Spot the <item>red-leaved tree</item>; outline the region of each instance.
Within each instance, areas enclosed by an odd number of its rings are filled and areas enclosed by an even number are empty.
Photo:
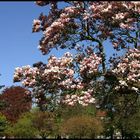
[[[32,105],[31,98],[30,96],[25,93],[29,92],[30,91],[22,87],[18,86],[13,86],[8,88],[7,88],[3,90],[1,96],[0,94],[0,99],[1,105],[0,112],[5,115],[7,119],[11,122],[16,122],[18,118],[19,118],[21,114],[26,112],[30,110]]]

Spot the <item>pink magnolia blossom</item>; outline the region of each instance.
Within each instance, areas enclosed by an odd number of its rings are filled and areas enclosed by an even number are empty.
[[[94,27],[98,28],[99,32],[101,32],[100,37],[108,37],[112,36],[113,28],[120,30],[120,28],[124,29],[125,30],[133,30],[136,22],[138,22],[137,16],[133,16],[135,15],[139,15],[140,13],[140,2],[136,2],[130,1],[129,2],[123,1],[117,1],[119,2],[113,1],[109,2],[105,1],[99,1],[93,2],[89,1],[86,7],[84,6],[84,2],[77,2],[73,1],[75,2],[70,2],[71,4],[59,10],[58,8],[54,9],[53,8],[55,15],[56,13],[58,14],[57,18],[53,18],[51,17],[56,16],[51,13],[46,18],[43,14],[40,19],[40,20],[35,19],[33,22],[33,27],[34,31],[38,32],[41,24],[42,23],[44,24],[42,25],[43,31],[43,37],[39,46],[39,49],[43,52],[41,53],[45,54],[49,53],[53,48],[60,46],[60,41],[65,35],[66,37],[65,31],[69,34],[69,30],[74,30],[81,31],[82,27],[88,21],[89,29]],[[36,3],[41,6],[42,6],[50,4],[50,5],[52,9],[53,2],[47,1],[49,2],[42,2],[40,1]],[[100,24],[95,20],[101,20]],[[57,5],[58,1],[54,3]],[[114,45],[116,47],[117,47],[115,43]],[[82,21],[86,21],[85,23]],[[80,34],[80,32],[77,33]],[[93,36],[94,38],[94,33]]]
[[[140,51],[137,49],[131,49],[126,53],[125,58],[124,56],[118,64],[117,67],[112,70],[113,73],[117,75],[117,77],[122,79],[124,79],[119,81],[119,82],[121,86],[130,86],[130,88],[132,83],[135,84],[133,83],[138,84],[140,84]]]

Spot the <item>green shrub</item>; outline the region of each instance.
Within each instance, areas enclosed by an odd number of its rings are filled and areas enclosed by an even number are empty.
[[[33,126],[32,121],[32,115],[29,113],[26,114],[20,118],[17,122],[18,123],[16,123],[12,126],[7,129],[7,136],[17,138],[36,138],[38,134],[38,130]]]
[[[83,116],[75,116],[68,119],[63,122],[60,129],[60,132],[62,136],[69,136],[71,138],[96,138],[97,134],[98,136],[102,131],[103,133],[103,127],[101,121],[100,121],[97,119],[91,116],[85,115],[81,115]]]
[[[8,122],[6,118],[3,114],[0,113],[0,137],[1,137],[5,136],[5,132],[7,128],[8,124]]]

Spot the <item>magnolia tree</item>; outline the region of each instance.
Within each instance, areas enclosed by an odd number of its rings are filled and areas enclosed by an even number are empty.
[[[118,95],[133,93],[137,97],[140,91],[140,49],[139,51],[140,43],[140,2],[122,1],[102,2],[104,1],[40,1],[36,1],[36,5],[50,7],[49,13],[46,15],[41,13],[38,19],[34,19],[33,24],[33,32],[42,32],[43,36],[39,42],[39,49],[43,55],[47,55],[55,48],[60,50],[63,49],[75,50],[75,55],[67,51],[61,58],[57,58],[54,54],[50,56],[47,64],[40,62],[33,65],[33,67],[27,66],[19,67],[15,69],[14,78],[14,82],[22,82],[23,85],[32,89],[32,94],[38,104],[43,108],[50,107],[49,105],[54,106],[60,103],[72,106],[79,104],[86,106],[89,104],[95,104],[99,107],[109,108],[109,104],[106,99],[111,95],[117,94]],[[106,53],[104,44],[107,40],[116,53],[123,51],[125,53],[120,57],[114,55],[112,56]],[[106,59],[107,54],[111,59]]]

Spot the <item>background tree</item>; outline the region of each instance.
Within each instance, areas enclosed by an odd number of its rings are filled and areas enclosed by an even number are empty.
[[[51,112],[47,112],[41,111],[36,108],[34,108],[29,112],[27,112],[21,115],[17,122],[8,127],[8,129],[6,131],[6,136],[10,138],[10,137],[21,138],[54,138],[58,135],[58,129],[59,129],[56,122],[56,118],[55,114]]]
[[[63,134],[61,135],[66,137],[68,136],[70,138],[97,138],[97,136],[101,134],[102,131],[103,133],[103,127],[101,123],[101,121],[96,118],[94,118],[90,116],[84,115],[80,116],[76,115],[78,116],[74,116],[70,118],[69,119],[64,121],[61,126],[60,133]]]
[[[100,122],[99,124],[102,129],[103,129],[103,123],[100,118],[100,117],[97,116],[97,111],[95,106],[94,105],[90,105],[83,107],[83,106],[79,104],[75,104],[74,106],[70,106],[65,104],[60,104],[54,112],[56,116],[56,123],[59,129],[58,130],[58,137],[63,137],[67,137],[67,136],[75,138],[74,137],[80,138],[80,133],[84,133],[85,137],[87,136],[87,138],[92,138],[91,134],[100,132],[99,133],[101,132],[97,130],[96,132],[95,131],[92,133],[93,132],[89,132],[86,136],[85,133],[80,129],[77,133],[77,130],[74,130],[76,129],[78,129],[78,127],[82,127],[82,124],[83,126],[85,122],[81,122],[83,121],[81,118],[79,122],[75,123],[74,124],[71,120],[75,119],[75,120],[83,116],[83,118],[87,119],[91,119],[92,118],[96,120],[94,121]],[[90,126],[84,131],[90,131],[91,128],[93,130],[92,126]],[[72,129],[73,127],[75,128],[73,131]],[[66,136],[66,133],[69,135]],[[66,132],[65,134],[65,131],[68,131]],[[82,136],[81,136],[82,138],[84,137]],[[71,125],[68,125],[69,124]],[[70,132],[71,131],[73,132]]]
[[[75,106],[71,106],[63,104],[59,105],[58,107],[54,112],[57,116],[59,119],[64,120],[68,119],[74,116],[78,116],[77,115],[79,116],[85,114],[83,115],[91,116],[95,117],[97,112],[96,107],[94,105],[90,105],[83,107],[82,105],[76,104]]]
[[[0,113],[0,137],[6,136],[5,135],[5,133],[7,128],[9,124],[9,123],[4,115]]]
[[[47,112],[37,111],[33,113],[32,112],[33,116],[32,123],[34,127],[35,128],[37,129],[39,133],[38,134],[43,138],[45,138],[54,137],[56,132],[58,128],[57,127],[55,114],[51,112]]]
[[[24,116],[22,113],[22,117],[21,115],[17,122],[10,126],[8,128],[6,132],[6,136],[9,138],[36,138],[38,137],[38,133],[39,133],[37,129],[33,126],[32,120],[32,116],[33,117],[31,113],[27,112],[29,113],[25,113]]]
[[[12,122],[16,122],[19,117],[21,114],[30,110],[32,105],[31,98],[27,93],[30,91],[22,87],[18,86],[11,86],[13,87],[6,88],[3,90],[1,95],[0,96],[1,103],[3,103],[3,107],[0,110],[1,113],[5,115],[8,120]]]

